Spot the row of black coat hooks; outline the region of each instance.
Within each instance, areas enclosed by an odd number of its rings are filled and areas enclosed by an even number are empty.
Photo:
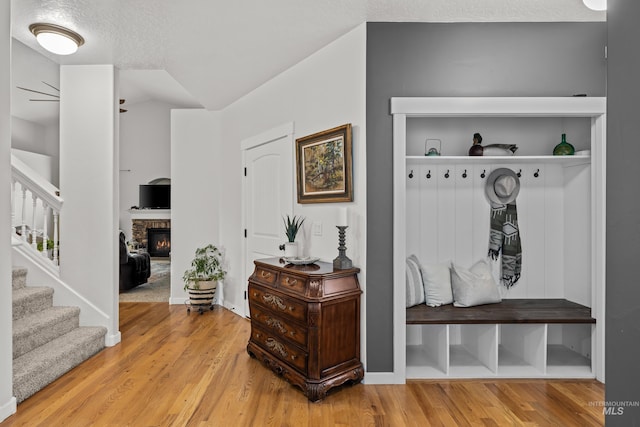
[[[534,178],[538,178],[540,175],[540,169],[536,169],[536,170],[533,174]],[[464,169],[464,171],[461,176],[465,180],[468,176],[467,169]],[[450,171],[448,168],[446,172],[443,176],[448,179],[450,176]],[[431,170],[429,170],[426,175],[426,178],[429,179],[432,177]],[[486,177],[486,168],[480,175],[481,179]],[[413,180],[414,174],[413,170],[411,170],[408,176],[411,180],[412,178]],[[522,177],[522,169],[518,169],[520,170],[516,173],[518,177]]]

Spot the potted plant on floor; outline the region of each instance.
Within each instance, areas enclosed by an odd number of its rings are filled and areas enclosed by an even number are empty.
[[[285,251],[284,255],[286,258],[291,257],[298,257],[298,249],[297,242],[295,242],[296,235],[302,226],[304,222],[305,218],[301,217],[293,216],[291,219],[287,214],[286,219],[283,217],[284,226],[286,235],[288,240],[283,246]]]
[[[190,268],[185,271],[183,276],[184,288],[189,294],[189,300],[188,313],[191,307],[197,307],[201,315],[206,307],[213,309],[212,303],[217,287],[219,281],[224,279],[227,273],[222,266],[222,254],[216,246],[210,244],[204,247],[197,248]]]

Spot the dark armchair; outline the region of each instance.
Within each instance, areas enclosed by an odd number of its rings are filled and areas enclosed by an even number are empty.
[[[121,292],[135,287],[141,284],[146,283],[151,273],[151,263],[150,256],[147,252],[134,254],[129,252],[127,248],[124,232],[120,232],[119,243],[119,256],[120,260],[119,277],[119,289]]]

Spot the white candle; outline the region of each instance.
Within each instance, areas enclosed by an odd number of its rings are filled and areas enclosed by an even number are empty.
[[[342,207],[338,209],[338,215],[337,226],[347,226],[348,224],[348,214],[347,209],[346,207]]]

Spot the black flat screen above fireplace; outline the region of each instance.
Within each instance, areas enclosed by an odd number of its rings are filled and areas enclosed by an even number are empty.
[[[139,208],[154,209],[170,209],[170,198],[171,185],[156,184],[158,185],[140,185],[139,190]]]

